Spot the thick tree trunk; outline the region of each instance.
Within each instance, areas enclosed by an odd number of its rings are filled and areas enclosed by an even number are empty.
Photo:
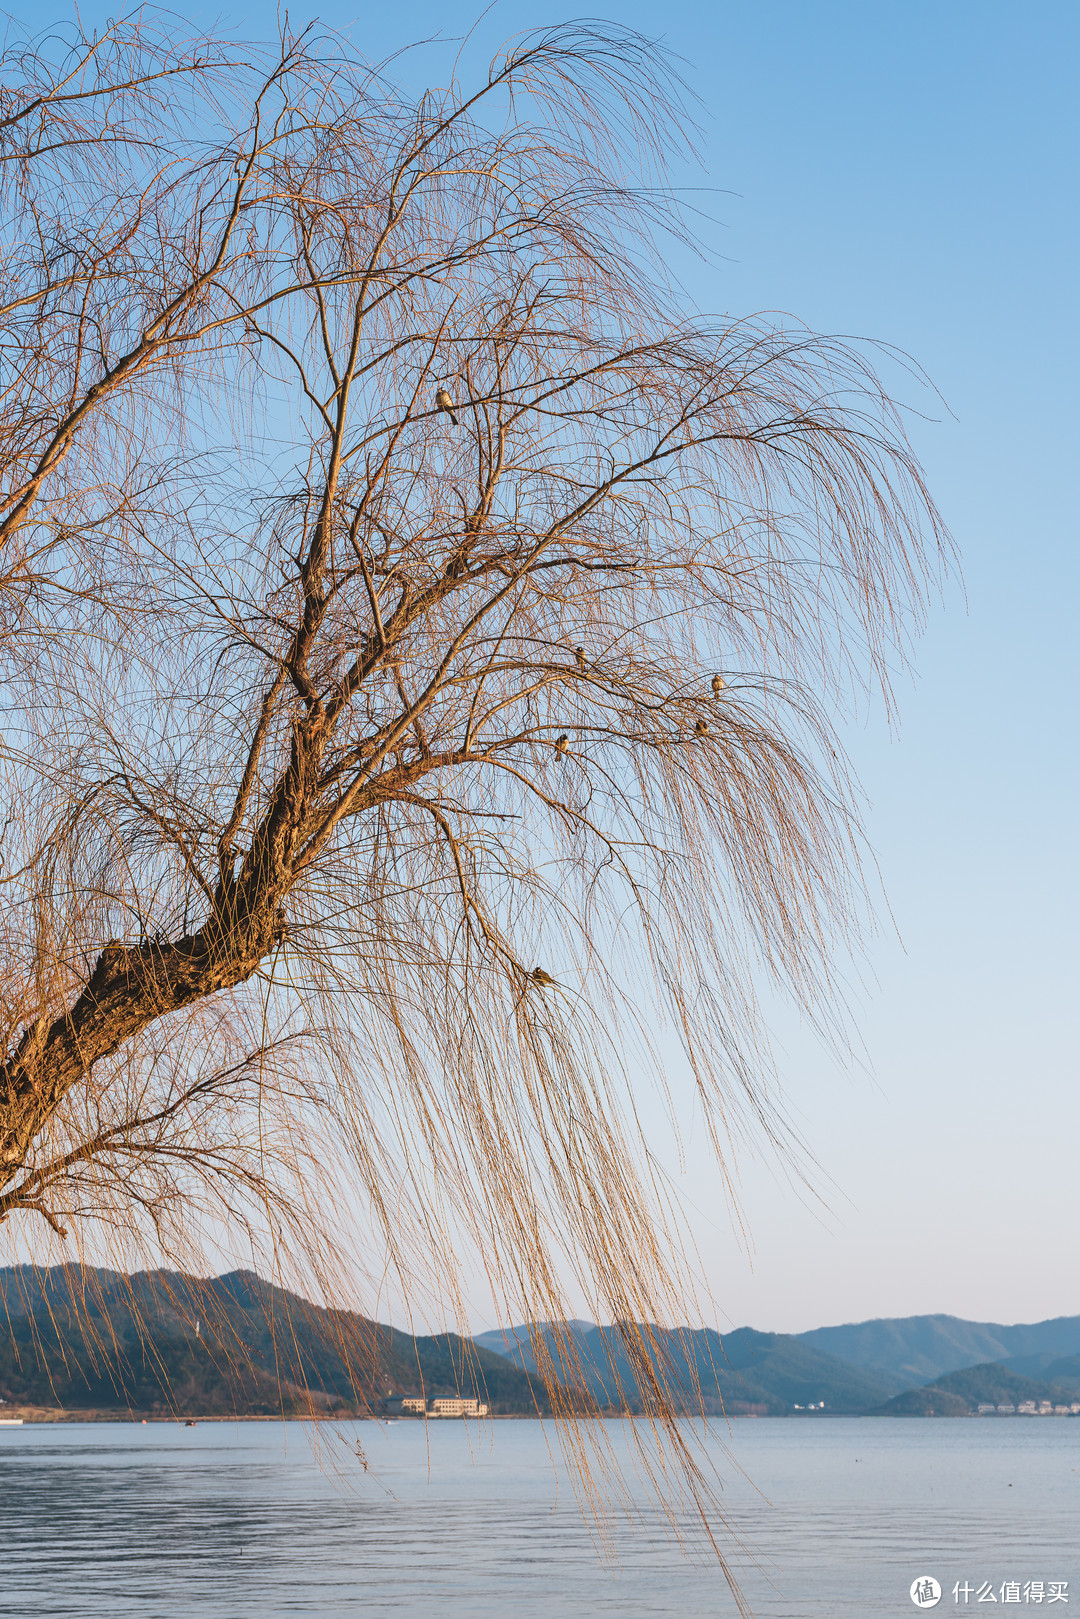
[[[133,947],[111,942],[103,949],[86,984],[71,1007],[50,1023],[40,1018],[26,1030],[10,1058],[0,1068],[0,1191],[9,1184],[25,1161],[34,1140],[60,1102],[96,1062],[113,1054],[151,1022],[249,979],[284,933],[284,917],[274,898],[264,892],[254,906],[237,906],[237,889],[233,885],[220,899],[213,916],[199,932],[174,942],[147,941]]]

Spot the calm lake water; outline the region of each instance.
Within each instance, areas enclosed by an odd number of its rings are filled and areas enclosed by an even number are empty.
[[[290,1615],[573,1619],[732,1615],[738,1611],[716,1564],[671,1543],[642,1483],[630,1483],[641,1510],[636,1528],[617,1520],[610,1535],[615,1560],[603,1563],[543,1424],[526,1421],[479,1425],[448,1421],[322,1428],[318,1456],[300,1424],[38,1425],[0,1432],[0,1616],[71,1619],[274,1619]],[[709,1443],[725,1477],[724,1508],[742,1547],[732,1555],[748,1600],[758,1619],[802,1619],[915,1614],[908,1587],[918,1575],[934,1575],[945,1590],[937,1613],[958,1612],[953,1586],[970,1583],[969,1612],[989,1613],[975,1598],[987,1581],[1000,1609],[1003,1581],[1068,1581],[1069,1603],[1041,1608],[1064,1619],[1080,1605],[1080,1420],[746,1420],[711,1425]],[[617,1449],[626,1445],[622,1424],[604,1427]],[[366,1474],[353,1452],[359,1440],[369,1461]],[[726,1443],[749,1480],[723,1457]]]

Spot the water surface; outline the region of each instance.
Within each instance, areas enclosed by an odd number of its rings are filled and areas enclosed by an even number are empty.
[[[673,1543],[642,1481],[627,1473],[640,1517],[610,1526],[614,1561],[604,1565],[562,1468],[553,1463],[554,1436],[538,1421],[490,1425],[439,1423],[354,1424],[321,1432],[317,1455],[302,1424],[200,1422],[194,1430],[166,1424],[32,1425],[0,1432],[0,1615],[5,1619],[282,1619],[291,1615],[458,1619],[574,1619],[733,1615],[738,1612],[720,1570],[694,1546],[693,1522],[684,1523],[690,1551]],[[990,1612],[974,1595],[987,1584],[1002,1607],[1002,1581],[1069,1581],[1070,1603],[1041,1607],[1052,1619],[1080,1606],[1080,1420],[746,1420],[711,1425],[707,1443],[725,1478],[724,1504],[734,1539],[733,1563],[758,1619],[815,1619],[916,1613],[907,1592],[916,1575],[933,1574],[945,1589],[937,1612]],[[604,1425],[613,1444],[626,1451],[623,1424]],[[957,1581],[974,1588],[966,1604],[952,1598]],[[749,1478],[723,1456],[726,1443]]]

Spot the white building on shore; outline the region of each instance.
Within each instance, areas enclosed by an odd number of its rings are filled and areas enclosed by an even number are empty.
[[[460,1397],[436,1397],[429,1403],[422,1398],[396,1395],[388,1395],[384,1403],[388,1415],[397,1415],[434,1418],[466,1417],[481,1418],[489,1416],[490,1406],[476,1398]]]

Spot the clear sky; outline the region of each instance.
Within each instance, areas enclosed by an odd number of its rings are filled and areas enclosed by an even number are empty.
[[[1002,1322],[1080,1313],[1077,863],[1078,519],[1077,245],[1080,9],[1073,0],[908,0],[900,7],[858,0],[669,1],[661,7],[623,0],[607,15],[664,39],[703,102],[706,183],[717,187],[719,268],[692,274],[691,291],[700,307],[734,314],[782,308],[820,329],[883,339],[910,353],[927,371],[948,405],[905,391],[932,420],[913,420],[911,433],[962,554],[965,590],[951,588],[917,651],[915,679],[900,683],[900,727],[890,734],[879,712],[852,726],[847,739],[869,801],[868,828],[900,938],[883,917],[857,1019],[872,1071],[836,1066],[799,1029],[786,1033],[780,1068],[790,1108],[819,1164],[828,1211],[815,1210],[763,1162],[746,1162],[741,1193],[754,1244],[752,1262],[734,1238],[706,1167],[691,1155],[686,1182],[707,1274],[724,1323],[794,1331],[843,1320],[938,1311]],[[473,5],[407,0],[394,6],[304,0],[288,7],[292,23],[317,15],[376,58],[414,38],[461,35],[477,17]],[[479,25],[483,56],[519,29],[578,15],[572,4],[504,0]],[[274,10],[231,0],[209,7],[173,0],[173,10],[206,23],[218,17],[251,38],[273,29]],[[10,8],[36,24],[71,13],[46,1]],[[94,4],[81,8],[85,22],[108,13]]]

